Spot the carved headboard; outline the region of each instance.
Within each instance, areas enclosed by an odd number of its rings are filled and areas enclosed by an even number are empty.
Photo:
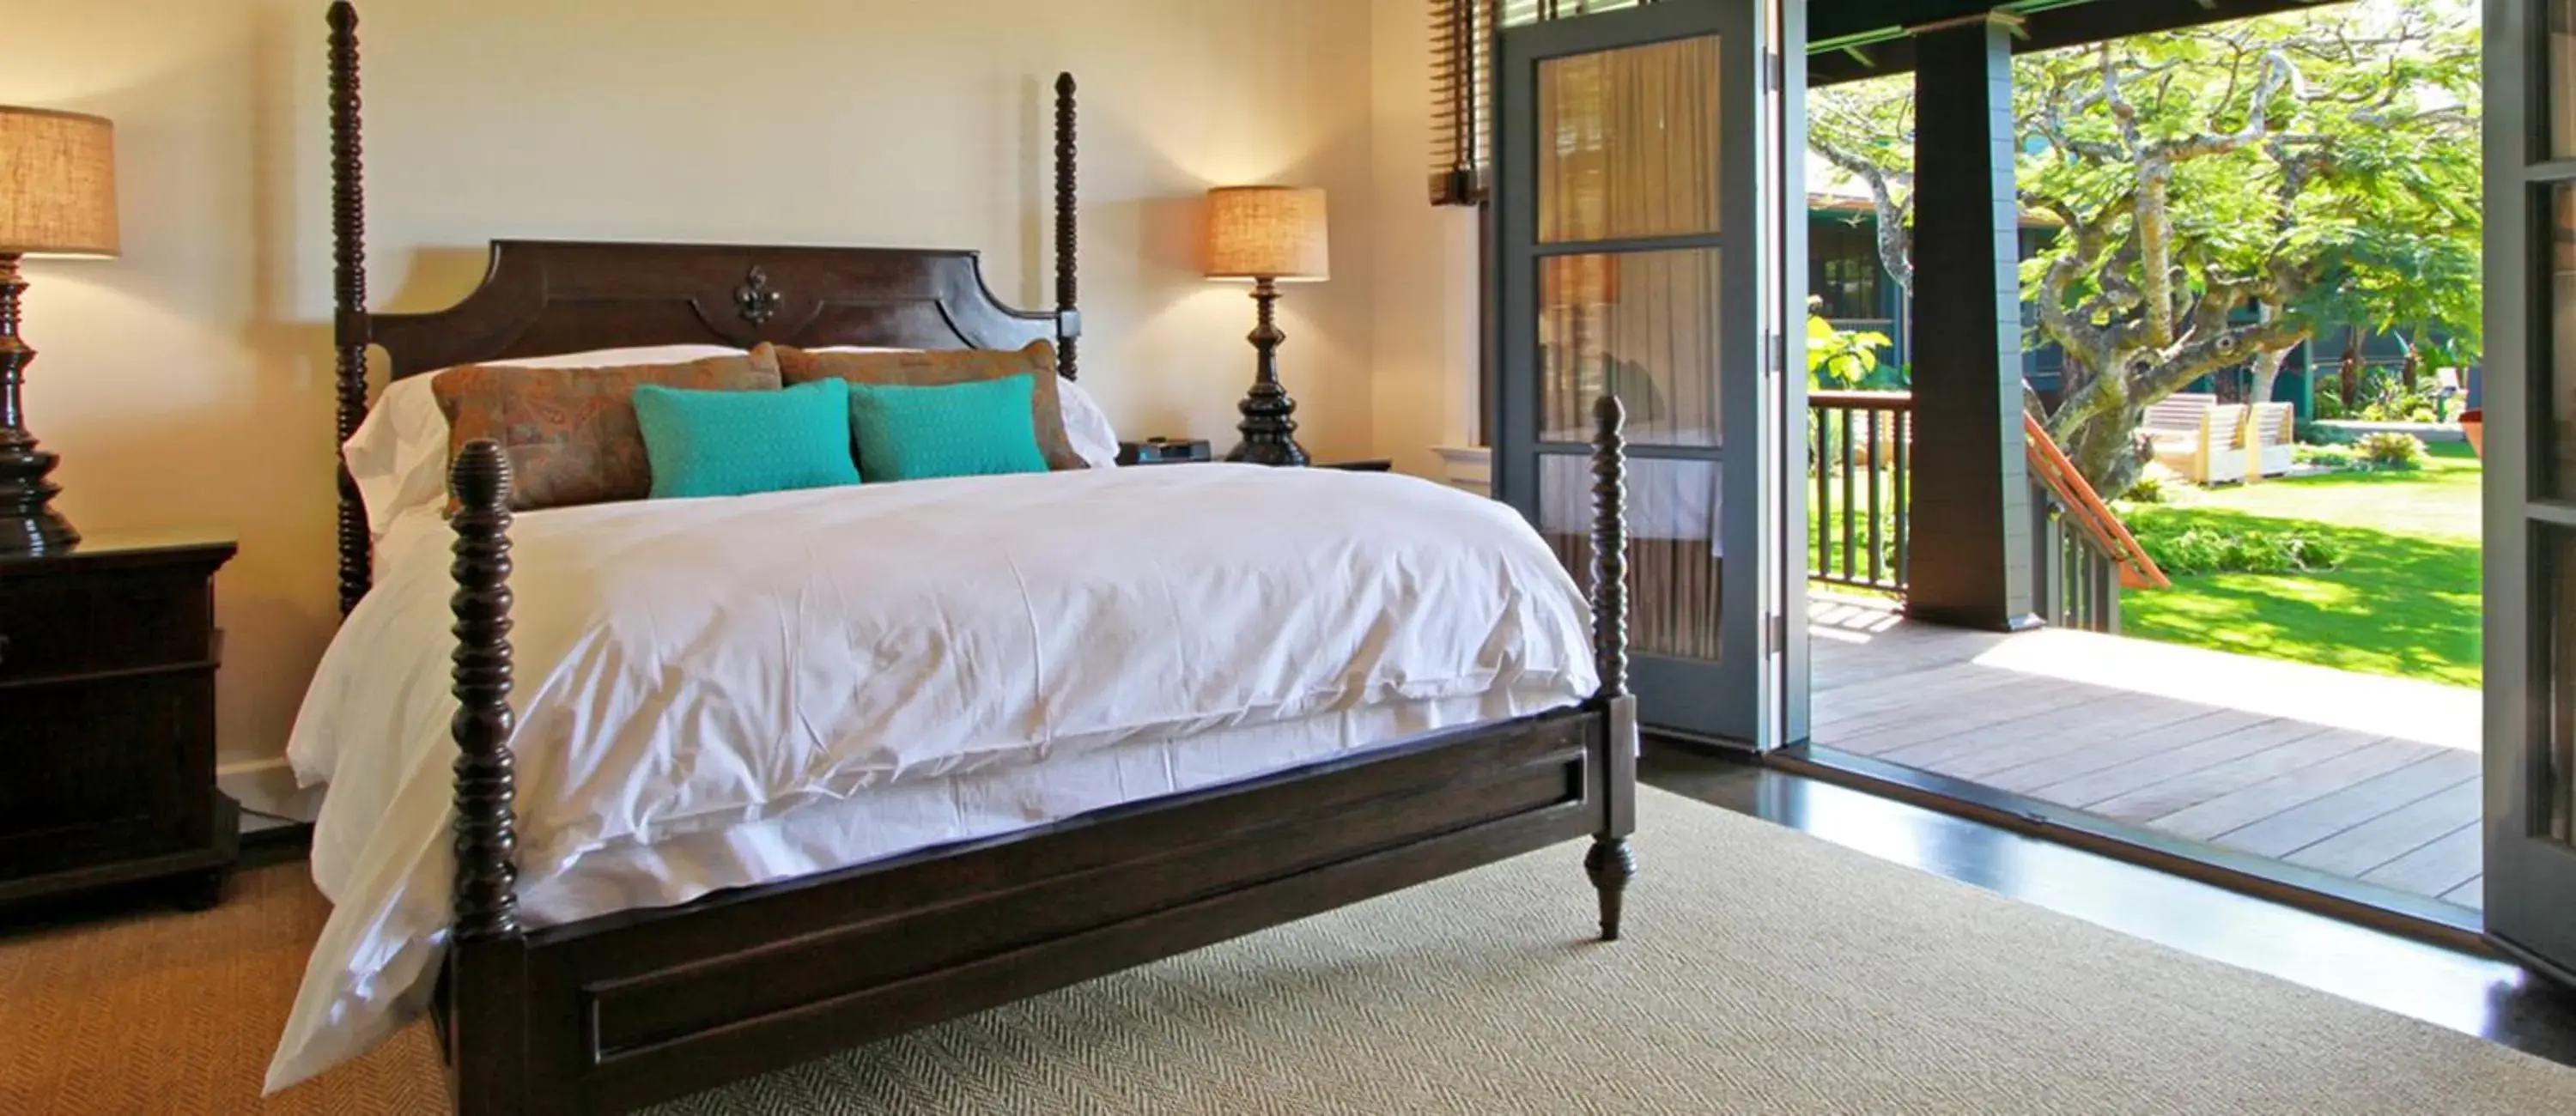
[[[479,286],[455,306],[431,313],[366,315],[367,340],[388,352],[394,378],[481,361],[631,346],[709,343],[748,347],[764,341],[801,347],[856,345],[926,349],[1016,349],[1038,340],[1061,342],[1079,329],[1074,312],[1023,312],[1000,303],[983,281],[975,252],[956,250],[505,240],[492,242],[490,268]]]
[[[692,343],[1018,349],[1038,339],[1054,342],[1061,376],[1078,376],[1075,82],[1070,74],[1059,74],[1054,86],[1054,310],[1039,312],[1012,309],[992,295],[972,250],[494,240],[489,268],[481,284],[453,308],[418,314],[373,314],[367,309],[365,206],[357,12],[350,0],[335,0],[328,10],[337,443],[352,437],[368,412],[367,349],[385,349],[395,378],[481,361],[622,347]],[[356,487],[343,466],[339,471],[339,592],[344,615],[367,592],[371,576],[369,529]]]

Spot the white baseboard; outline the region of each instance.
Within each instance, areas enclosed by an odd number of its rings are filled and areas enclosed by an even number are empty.
[[[318,817],[323,788],[299,788],[286,759],[280,757],[224,764],[217,766],[217,787],[233,798],[243,808],[242,827],[246,832],[289,822],[312,822]]]

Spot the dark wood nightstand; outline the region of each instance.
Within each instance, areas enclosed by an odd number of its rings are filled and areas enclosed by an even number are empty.
[[[1123,466],[1205,463],[1217,460],[1209,451],[1209,443],[1198,440],[1152,439],[1145,442],[1122,442],[1118,463]],[[1308,467],[1363,472],[1386,472],[1392,469],[1392,459],[1353,459],[1338,461],[1311,461]]]
[[[214,620],[211,578],[236,551],[234,542],[200,537],[132,537],[87,539],[71,551],[32,557],[0,557],[0,904],[141,881],[167,880],[179,905],[198,910],[218,902],[238,846],[237,806],[215,787],[215,678],[221,646]]]

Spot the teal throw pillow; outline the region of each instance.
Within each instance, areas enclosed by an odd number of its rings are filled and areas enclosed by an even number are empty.
[[[838,380],[824,380],[776,390],[690,390],[648,385],[637,386],[632,399],[645,444],[651,476],[650,498],[666,498],[732,495],[857,484],[861,478],[852,459],[848,384]]]
[[[1047,471],[1048,464],[1038,445],[1033,414],[1033,380],[1024,374],[989,380],[934,386],[849,384],[851,422],[861,474],[870,482]]]

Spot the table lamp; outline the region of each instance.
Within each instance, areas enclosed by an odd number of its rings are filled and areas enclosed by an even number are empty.
[[[80,536],[49,504],[60,488],[47,478],[57,463],[56,454],[40,449],[24,422],[21,398],[24,373],[36,352],[19,338],[20,300],[27,286],[19,270],[24,255],[111,257],[119,252],[111,123],[102,117],[0,105],[0,555],[43,553],[71,548]]]
[[[1270,465],[1306,466],[1309,458],[1295,440],[1294,402],[1278,380],[1275,351],[1285,338],[1274,322],[1279,282],[1325,280],[1329,273],[1325,192],[1319,189],[1275,186],[1246,186],[1211,189],[1208,198],[1206,277],[1253,281],[1258,323],[1248,339],[1257,352],[1256,379],[1242,403],[1241,442],[1225,455],[1228,461]]]

